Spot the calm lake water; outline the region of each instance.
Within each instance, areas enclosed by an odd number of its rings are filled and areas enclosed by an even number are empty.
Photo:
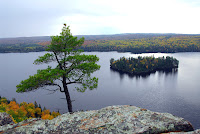
[[[139,54],[142,56],[149,56],[154,55],[155,57],[166,56],[173,56],[179,60],[179,68],[177,71],[167,72],[158,72],[145,76],[138,77],[120,73],[110,70],[109,62],[110,58],[119,58],[123,56],[128,57],[137,57],[138,54],[110,52],[87,52],[84,54],[96,54],[100,59],[99,64],[101,65],[101,69],[93,74],[95,76],[99,78],[99,83],[98,88],[92,91],[87,90],[85,93],[80,93],[74,90],[74,86],[69,87],[72,100],[73,100],[73,110],[95,110],[112,105],[132,105],[159,112],[167,112],[184,118],[192,123],[195,128],[200,128],[200,62],[200,53],[174,53],[176,54],[155,53]],[[9,99],[16,98],[18,102],[32,102],[36,101],[40,104],[48,109],[57,111],[58,110],[62,113],[67,112],[67,106],[64,94],[59,92],[50,95],[49,92],[43,89],[40,89],[34,92],[24,93],[16,93],[16,86],[21,81],[36,73],[37,69],[45,68],[48,65],[33,65],[32,63],[37,57],[45,54],[45,52],[35,52],[33,53],[16,53],[0,54],[0,95],[8,98]]]

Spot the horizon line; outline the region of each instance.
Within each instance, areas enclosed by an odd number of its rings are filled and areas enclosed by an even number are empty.
[[[181,35],[200,35],[200,32],[199,34],[189,33],[118,33],[114,34],[86,34],[72,35],[75,36],[105,36],[103,35],[107,36],[112,35],[116,35],[131,34],[166,34]],[[55,35],[43,35],[39,36],[24,36],[10,37],[0,37],[0,39],[4,39],[19,38],[25,38],[40,37],[46,37],[57,36]]]

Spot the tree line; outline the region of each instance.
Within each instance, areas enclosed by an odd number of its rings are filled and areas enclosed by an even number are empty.
[[[58,112],[54,112],[54,110],[51,114],[50,110],[46,109],[45,106],[42,110],[40,103],[39,106],[35,100],[35,103],[29,103],[23,102],[19,104],[17,103],[15,99],[11,100],[11,101],[5,98],[0,96],[0,112],[5,112],[11,115],[12,118],[15,123],[17,123],[30,118],[35,118],[50,119],[50,120],[56,117],[61,114]]]
[[[12,52],[12,53],[27,52],[37,52],[44,51],[45,49],[45,47],[38,44],[13,44],[1,45],[0,43],[0,53],[8,53]]]
[[[146,34],[123,34],[121,35],[105,36],[100,36],[100,35],[92,37],[88,36],[88,40],[85,40],[84,44],[79,48],[85,51],[115,51],[122,52],[143,53],[155,53],[160,52],[164,53],[185,52],[200,52],[200,35],[186,35],[164,34],[155,34],[150,35]],[[36,39],[17,40],[7,40],[0,40],[0,53],[13,52],[33,52],[44,51],[47,45],[50,45],[49,37],[48,39],[47,37],[42,40]]]
[[[160,52],[165,53],[184,52],[200,52],[200,36],[191,36],[187,35],[189,36],[163,36],[148,38],[137,39],[121,40],[93,40],[85,41],[84,45],[80,47],[85,51],[114,51],[123,52],[142,53],[155,53]]]
[[[167,56],[166,57],[162,56],[164,57],[155,58],[154,56],[146,57],[144,57],[138,56],[138,58],[128,57],[130,58],[121,57],[120,59],[116,60],[115,61],[112,57],[110,60],[110,67],[115,70],[126,73],[135,75],[142,74],[151,73],[149,72],[154,72],[157,70],[166,70],[174,68],[178,68],[179,61],[175,58]]]

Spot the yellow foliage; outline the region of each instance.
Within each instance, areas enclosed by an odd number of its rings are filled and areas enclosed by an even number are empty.
[[[43,114],[41,118],[44,120],[49,119],[50,120],[54,118],[52,115],[48,114],[44,114],[44,116]]]
[[[9,105],[8,102],[6,98],[1,98],[0,101],[0,112],[6,112],[11,115],[12,118],[15,123],[22,121],[28,118],[36,118],[41,117],[43,119],[50,119],[50,120],[58,116],[59,115],[61,114],[57,112],[52,112],[52,114],[51,115],[50,110],[44,110],[42,113],[41,108],[37,107],[36,109],[33,103],[29,103],[23,102],[19,104],[14,101],[10,101]]]
[[[10,116],[14,123],[18,123],[17,122],[12,116],[11,114]]]
[[[61,114],[57,112],[52,112],[51,116],[50,113],[50,111],[48,110],[44,110],[42,113],[41,118],[44,119],[49,119],[50,120],[58,116],[59,115]]]
[[[27,114],[27,112],[25,108],[23,107],[25,106],[21,106],[20,109],[21,110],[25,113]]]
[[[32,117],[35,118],[35,110],[33,109],[28,109],[27,111],[27,115],[28,117]]]
[[[42,113],[40,108],[35,108],[35,112],[40,118],[42,114]]]
[[[32,109],[35,109],[35,107],[33,103],[28,103],[28,107]]]
[[[56,112],[53,111],[51,115],[55,118],[56,117],[60,115],[60,113]]]
[[[7,105],[7,99],[3,97],[2,99],[1,97],[0,103],[6,103]]]
[[[20,102],[20,106],[24,106],[25,109],[28,105],[26,102],[22,102],[21,104]]]
[[[0,112],[5,112],[8,106],[6,103],[1,103],[0,106]]]
[[[42,113],[42,115],[49,114],[50,114],[50,110],[44,110]]]
[[[18,105],[15,101],[11,101],[8,105],[8,108],[15,111],[18,109],[19,109],[19,103]]]

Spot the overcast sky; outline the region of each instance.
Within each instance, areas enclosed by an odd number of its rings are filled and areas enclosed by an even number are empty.
[[[71,31],[73,35],[86,35],[107,34],[130,33],[177,33],[200,34],[200,0],[0,0],[0,38],[11,37],[19,37],[40,36],[59,35],[64,22],[65,23],[70,26]]]

